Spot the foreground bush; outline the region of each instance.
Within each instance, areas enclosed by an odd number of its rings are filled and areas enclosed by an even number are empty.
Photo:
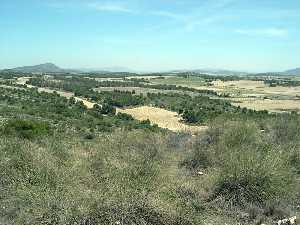
[[[11,119],[13,120],[9,120],[4,126],[3,129],[3,133],[7,135],[16,135],[23,138],[31,139],[35,137],[49,134],[50,130],[50,127],[48,123],[39,121],[29,120],[15,119]]]
[[[294,167],[291,158],[298,160],[293,155],[296,150],[283,148],[284,143],[278,144],[278,140],[274,140],[273,134],[276,130],[270,128],[269,133],[263,132],[255,123],[240,121],[242,122],[233,122],[219,123],[211,128],[206,137],[202,137],[195,146],[192,155],[183,163],[189,168],[194,170],[201,169],[206,169],[215,171],[216,176],[211,199],[224,199],[230,205],[240,206],[245,207],[250,204],[260,206],[265,206],[271,201],[283,201],[287,202],[294,197],[297,192],[297,181]],[[296,134],[294,131],[286,131],[287,133]]]
[[[176,186],[169,173],[162,169],[165,165],[165,157],[169,156],[168,144],[162,135],[143,131],[126,132],[122,131],[104,135],[87,141],[82,137],[69,135],[64,137],[56,135],[45,137],[37,141],[10,136],[2,136],[0,140],[0,216],[7,224],[34,225],[47,224],[70,225],[123,224],[128,225],[137,224],[154,225],[158,224],[165,225],[175,225],[201,224],[201,216],[188,207],[181,205],[181,199],[176,196]]]

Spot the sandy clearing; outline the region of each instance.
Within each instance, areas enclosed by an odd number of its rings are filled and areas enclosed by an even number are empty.
[[[96,103],[91,102],[85,99],[79,97],[75,97],[74,94],[74,93],[69,92],[59,91],[47,88],[38,88],[38,91],[41,92],[53,93],[55,92],[61,96],[68,98],[66,99],[71,99],[69,98],[74,97],[76,101],[82,101],[85,106],[89,109],[93,108]]]
[[[16,83],[20,85],[25,85],[27,81],[30,81],[28,80],[32,77],[21,77],[17,78],[17,79]]]
[[[140,107],[125,109],[117,109],[117,113],[118,112],[124,113],[132,115],[135,119],[140,120],[140,121],[149,119],[150,120],[152,124],[157,124],[159,127],[168,129],[175,132],[181,131],[185,131],[193,133],[197,133],[198,132],[203,131],[208,128],[205,126],[193,126],[187,125],[181,122],[181,117],[175,112],[170,111],[163,109],[155,107],[146,106],[142,106]]]

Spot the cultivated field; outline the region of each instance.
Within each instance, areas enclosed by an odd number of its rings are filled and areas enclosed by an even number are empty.
[[[151,83],[156,84],[174,85],[181,86],[196,88],[195,87],[205,86],[206,84],[205,80],[203,78],[199,77],[192,77],[186,78],[175,76],[167,76],[169,77],[164,77],[164,79],[157,79],[159,78],[150,79]]]
[[[148,93],[172,93],[187,94],[193,96],[199,95],[200,94],[190,91],[172,90],[166,90],[149,88],[135,87],[97,87],[99,88],[95,88],[94,91],[99,91],[97,92],[106,91],[116,91],[114,90],[122,91],[135,92],[135,94],[142,94],[144,95]]]
[[[296,111],[300,110],[300,100],[276,100],[266,99],[262,100],[256,99],[248,100],[246,99],[240,102],[233,102],[232,104],[237,106],[244,107],[256,110],[267,110],[271,112],[285,112],[294,110]]]
[[[171,84],[179,86],[191,87],[200,90],[211,90],[216,92],[221,95],[224,94],[229,95],[224,99],[230,100],[234,105],[256,110],[267,110],[273,112],[282,112],[294,110],[300,110],[300,103],[299,99],[300,93],[300,86],[292,87],[285,87],[281,86],[271,87],[267,85],[262,81],[247,80],[229,81],[224,81],[218,80],[211,82],[212,86],[208,86],[208,84],[200,77],[191,77],[187,78],[181,77],[170,77],[163,79],[153,79],[150,81],[154,84]]]
[[[123,113],[129,114],[133,116],[135,119],[140,120],[140,121],[149,119],[150,120],[152,124],[157,124],[159,127],[168,129],[172,131],[178,132],[179,131],[185,131],[193,133],[196,133],[204,130],[208,127],[202,126],[191,126],[187,125],[182,122],[180,117],[176,112],[172,112],[164,109],[154,107],[146,106],[141,106],[141,107],[125,109],[119,109],[116,111]]]
[[[300,86],[294,87],[283,87],[281,86],[271,87],[267,85],[262,81],[242,80],[238,80],[240,81],[225,81],[227,82],[219,81],[213,81],[214,87],[218,89],[218,90],[222,89],[224,90],[237,89],[241,90],[248,91],[258,94],[271,95],[278,95],[296,97],[294,96],[300,95]]]

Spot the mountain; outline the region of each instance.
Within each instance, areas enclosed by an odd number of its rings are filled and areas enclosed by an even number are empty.
[[[57,73],[66,71],[60,68],[54,64],[50,63],[46,63],[44,64],[37,65],[31,66],[27,66],[19,67],[11,69],[9,70],[16,72],[34,73]]]
[[[300,75],[300,68],[296,68],[294,69],[288,70],[284,72],[285,74],[292,75]]]
[[[124,72],[132,72],[134,71],[124,67],[110,67],[94,69],[88,69],[84,68],[80,69],[63,69],[59,67],[52,63],[44,63],[46,64],[42,64],[31,66],[25,66],[6,70],[9,71],[17,72],[32,73],[77,73],[86,72],[101,73],[105,73]]]
[[[52,63],[45,63],[43,64],[42,64],[31,66],[16,67],[16,68],[5,70],[8,71],[18,72],[29,73],[78,73],[82,71],[77,70],[67,69],[63,69],[59,67]]]

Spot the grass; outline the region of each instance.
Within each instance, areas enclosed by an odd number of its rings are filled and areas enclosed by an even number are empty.
[[[0,159],[1,191],[0,200],[2,208],[0,215],[7,223],[20,224],[112,224],[118,223],[125,224],[193,224],[194,219],[200,216],[195,213],[186,218],[185,213],[190,212],[185,206],[181,205],[181,201],[174,193],[175,188],[162,169],[165,163],[164,159],[169,150],[164,138],[157,134],[136,131],[127,133],[118,132],[88,140],[78,137],[69,136],[64,138],[55,135],[37,140],[29,140],[16,137],[2,137],[0,143]]]
[[[151,83],[158,84],[173,85],[182,86],[195,87],[204,86],[206,85],[206,81],[203,78],[199,77],[194,77],[192,76],[188,78],[181,77],[175,76],[171,76],[163,79],[150,79]]]
[[[0,141],[0,168],[1,186],[0,203],[3,208],[0,215],[7,223],[18,224],[134,224],[151,224],[173,225],[202,224],[206,221],[214,221],[214,224],[222,224],[225,218],[232,223],[237,216],[237,212],[248,212],[257,215],[271,213],[271,218],[280,211],[276,204],[280,202],[283,208],[290,209],[300,196],[297,197],[296,163],[291,160],[295,151],[287,147],[300,142],[295,120],[282,118],[272,124],[267,121],[266,132],[261,132],[256,123],[229,122],[221,123],[220,121],[209,130],[205,136],[191,138],[188,134],[180,134],[154,133],[142,130],[130,131],[118,131],[89,138],[78,136],[71,129],[63,135],[55,132],[49,136],[41,136],[37,139],[25,139],[19,136],[2,135]],[[204,177],[195,176],[196,171],[204,171]],[[285,136],[281,135],[284,130],[284,123],[288,129]],[[180,166],[184,159],[186,167]],[[292,209],[285,214],[293,213]],[[259,209],[257,213],[254,209]]]
[[[269,217],[277,218],[280,216],[273,211],[280,212],[291,207],[295,202],[299,201],[299,157],[299,135],[295,128],[299,126],[299,119],[287,119],[284,115],[276,120],[265,121],[266,126],[264,132],[257,123],[246,121],[225,122],[219,120],[215,124],[208,132],[206,136],[202,137],[194,144],[192,153],[184,160],[182,164],[191,171],[206,171],[213,179],[211,190],[208,194],[207,200],[213,207],[216,211],[216,206],[237,217],[234,211],[239,212],[245,212],[249,213],[250,208],[254,207],[258,209],[254,218],[265,216],[271,204],[274,209]],[[288,216],[291,210],[283,215]]]
[[[174,133],[151,126],[149,120],[138,122],[127,114],[103,115],[98,109],[90,110],[57,95],[29,91],[5,90],[0,97],[2,117],[0,139],[0,223],[21,225],[52,224],[63,225],[130,224],[156,225],[237,224],[270,224],[279,219],[300,214],[296,208],[300,200],[299,185],[300,167],[300,136],[299,132],[300,122],[299,116],[294,114],[276,116],[265,114],[261,117],[252,117],[248,114],[229,114],[212,118],[208,124],[210,128],[204,133],[197,136],[184,133]],[[161,95],[156,103],[172,106],[184,107],[189,103],[192,109],[197,108],[194,98],[187,102],[188,97]],[[226,111],[226,105],[221,105],[220,112]],[[209,113],[209,107],[203,107],[202,111]]]

